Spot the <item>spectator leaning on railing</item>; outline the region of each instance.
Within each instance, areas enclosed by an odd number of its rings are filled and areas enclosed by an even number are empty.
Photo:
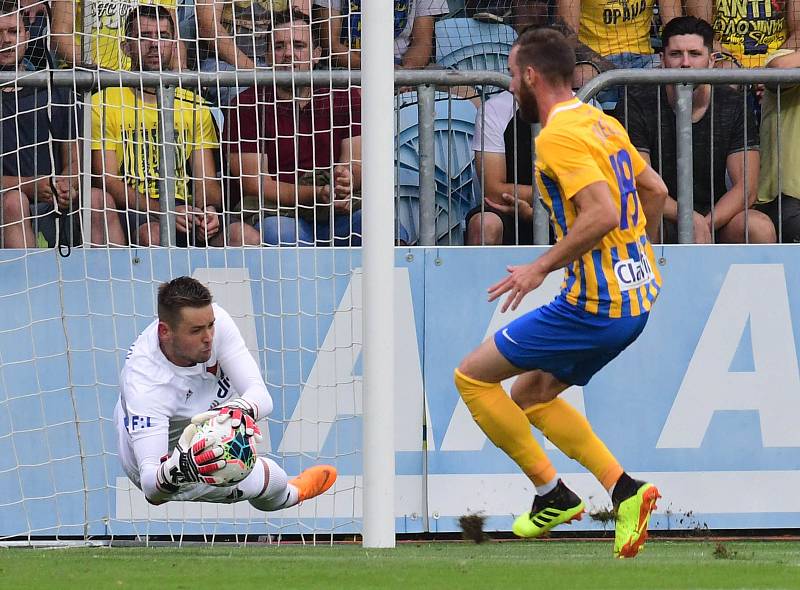
[[[3,245],[8,248],[55,246],[56,224],[60,224],[61,232],[67,234],[67,243],[74,245],[80,243],[79,232],[71,230],[80,226],[79,211],[79,154],[76,130],[80,123],[72,93],[68,89],[54,88],[51,93],[47,88],[18,87],[13,83],[0,87],[0,110],[2,114],[2,152],[0,156],[2,213],[0,231]],[[23,62],[28,36],[22,13],[13,0],[1,0],[0,5],[0,70],[25,70]],[[102,190],[94,188],[91,192],[91,240],[93,244],[104,244],[105,206],[112,203]],[[108,218],[108,238],[111,243],[124,244],[124,238],[118,219],[111,214]],[[34,232],[32,221],[35,217],[38,231]],[[56,217],[56,209],[62,213],[60,221]]]
[[[109,87],[92,96],[92,170],[94,182],[105,187],[112,195],[117,207],[124,212],[130,242],[141,246],[158,245],[160,241],[160,220],[163,216],[159,202],[159,163],[165,148],[160,129],[156,90],[151,88]],[[176,224],[178,244],[222,244],[218,211],[221,205],[221,187],[215,171],[214,151],[219,148],[217,132],[210,110],[200,97],[185,89],[177,88],[174,102],[175,144],[165,147],[175,151],[175,170],[166,170],[167,177],[175,179],[176,195]],[[129,12],[125,27],[126,41],[122,47],[134,71],[161,71],[163,64],[170,63],[176,47],[175,26],[168,10],[160,6],[141,6]]]
[[[447,0],[393,0],[394,11],[395,61],[397,66],[405,68],[425,68],[434,58],[434,27],[436,17],[448,13]],[[361,28],[361,8],[362,0],[314,0],[314,3],[322,9],[320,14],[322,21],[329,23],[325,33],[327,43],[323,44],[330,53],[333,66],[360,70]]]
[[[692,101],[694,238],[696,243],[712,243],[716,234],[716,241],[730,243],[770,243],[775,241],[775,227],[766,215],[749,207],[755,202],[759,167],[758,138],[752,114],[744,108],[742,95],[726,85],[711,86],[703,83],[694,87]],[[675,104],[676,94],[674,84],[665,87],[645,86],[628,90],[628,105],[619,103],[615,114],[626,126],[632,143],[663,177],[670,194],[664,208],[664,242],[674,242],[677,238],[677,203],[675,199],[678,184]],[[713,66],[712,48],[713,31],[709,23],[694,17],[679,17],[671,21],[663,30],[663,68],[709,68]],[[656,112],[660,92],[660,117]],[[732,186],[726,187],[726,171]]]
[[[777,227],[781,227],[781,241],[791,243],[800,242],[800,156],[794,146],[800,135],[800,86],[780,84],[780,114],[778,110],[778,87],[767,87],[762,98],[761,145],[762,158],[757,207],[770,216]],[[766,68],[800,68],[800,52],[788,49],[782,49],[773,53],[766,61]]]
[[[256,245],[262,242],[269,245],[360,244],[361,218],[359,190],[361,183],[360,93],[357,89],[332,89],[326,86],[304,87],[278,87],[259,85],[240,94],[226,119],[225,136],[231,175],[240,178],[242,202],[255,197],[260,202],[255,228],[245,221],[231,224],[230,241],[232,245]],[[274,15],[268,61],[277,71],[286,70],[294,72],[311,70],[321,57],[318,30],[305,15],[286,12]]]

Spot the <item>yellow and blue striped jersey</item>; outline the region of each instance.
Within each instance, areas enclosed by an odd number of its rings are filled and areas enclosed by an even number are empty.
[[[635,178],[647,165],[631,143],[626,131],[618,121],[594,107],[573,99],[556,105],[549,115],[548,122],[536,139],[536,176],[541,198],[554,226],[557,240],[563,239],[571,229],[577,214],[572,198],[577,192],[591,184],[603,181],[607,183],[619,213],[619,225],[605,236],[596,246],[566,267],[560,296],[569,303],[594,314],[613,318],[637,316],[650,310],[660,290],[661,278],[656,265],[653,250],[645,231],[646,220],[636,189]]]

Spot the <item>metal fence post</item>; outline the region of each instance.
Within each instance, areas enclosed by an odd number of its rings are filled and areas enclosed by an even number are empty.
[[[81,198],[81,216],[82,242],[84,247],[88,247],[91,243],[92,215],[91,202],[93,173],[92,166],[92,121],[93,113],[91,92],[87,91],[80,94],[76,90],[74,105],[78,106],[78,96],[82,96],[83,102],[83,118],[75,121],[76,125],[75,139],[81,140],[81,132],[83,141],[79,141],[80,150],[78,171],[80,175],[79,182]],[[80,132],[77,126],[81,127]]]
[[[78,93],[122,86],[156,88],[163,85],[165,89],[157,95],[161,109],[162,149],[171,143],[173,149],[164,149],[160,170],[160,189],[165,197],[160,206],[166,213],[162,241],[166,246],[174,243],[174,206],[169,203],[176,196],[174,172],[174,111],[166,106],[172,104],[175,87],[239,86],[256,84],[288,86],[327,85],[339,88],[361,83],[361,71],[276,72],[265,70],[246,72],[121,72],[73,70],[38,71],[19,78],[18,72],[0,72],[0,83],[32,88],[71,87]],[[676,147],[680,189],[675,191],[679,201],[679,240],[684,243],[693,241],[692,204],[691,85],[711,84],[760,83],[771,85],[800,83],[800,68],[739,70],[677,69],[625,69],[606,72],[591,80],[578,91],[578,97],[585,101],[607,86],[630,84],[675,84],[678,97],[677,113],[678,143]],[[498,72],[470,71],[401,70],[393,72],[395,85],[419,87],[420,178],[421,212],[419,244],[431,245],[436,242],[435,165],[434,145],[431,141],[436,132],[429,123],[435,119],[435,89],[430,85],[459,86],[480,84],[508,88],[510,77]],[[90,121],[88,111],[85,116],[82,182],[84,193],[90,193],[91,183],[88,141]],[[536,203],[534,229],[535,243],[546,243],[544,233],[544,216]],[[84,194],[83,219],[84,229],[88,230],[90,211]],[[87,111],[90,103],[85,95]]]
[[[692,134],[692,102],[693,86],[686,84],[676,84],[676,130],[677,152],[677,193],[676,197],[678,204],[678,240],[680,244],[694,243],[693,216],[693,157]]]
[[[82,90],[83,108],[83,119],[78,124],[82,126],[80,133],[76,125],[76,139],[83,133],[83,141],[79,143],[80,147],[80,153],[79,174],[83,174],[80,180],[82,241],[84,247],[88,247],[91,243],[92,215],[91,206],[92,184],[92,119],[93,115],[91,87],[80,89],[76,86],[74,90],[76,110],[79,90]],[[87,10],[83,10],[81,26],[80,44],[82,63],[91,63],[91,31],[93,15]]]
[[[176,147],[175,124],[175,86],[159,86],[157,94],[157,102],[159,114],[160,133],[159,182],[158,180],[159,203],[162,216],[160,226],[160,246],[176,246],[175,206],[176,190]]]
[[[434,121],[435,117],[435,88],[431,85],[420,85],[418,89],[419,152],[420,213],[419,228],[419,244],[423,246],[433,246],[436,242],[435,185]]]

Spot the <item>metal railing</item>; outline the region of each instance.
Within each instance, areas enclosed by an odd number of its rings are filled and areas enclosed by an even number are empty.
[[[589,81],[577,94],[583,100],[588,100],[598,95],[602,90],[616,86],[675,84],[676,99],[675,103],[677,146],[677,193],[676,198],[678,205],[678,243],[694,243],[693,219],[693,184],[692,93],[695,86],[701,84],[723,85],[730,84],[735,85],[762,84],[780,89],[781,85],[800,84],[800,70],[796,69],[630,69],[608,71]],[[778,242],[782,242],[782,222],[779,205]],[[778,156],[778,186],[782,174],[780,158]],[[747,87],[742,100],[747,100]],[[779,154],[781,147],[779,141],[777,148]],[[744,185],[748,184],[745,176]]]
[[[161,224],[162,244],[175,244],[175,175],[168,172],[175,167],[173,150],[164,150],[163,146],[174,144],[173,105],[176,87],[194,89],[256,85],[346,87],[361,84],[360,71],[273,72],[259,71],[206,73],[200,72],[126,72],[71,70],[27,73],[21,76],[15,72],[0,72],[0,84],[12,83],[22,87],[67,87],[77,92],[90,92],[118,86],[162,88],[157,94],[161,116],[160,127],[163,132],[159,191],[161,212],[168,222]],[[678,242],[692,243],[693,188],[691,98],[694,84],[765,84],[776,86],[800,83],[800,70],[786,69],[722,70],[654,69],[607,71],[587,83],[578,93],[579,99],[588,100],[606,88],[622,86],[675,84],[676,94],[677,164]],[[419,128],[419,237],[416,243],[426,246],[437,244],[436,217],[435,141],[432,123],[435,116],[436,87],[474,86],[508,88],[511,78],[498,72],[480,71],[425,70],[409,71],[401,70],[394,73],[396,87],[416,87]],[[533,243],[548,244],[548,225],[536,198],[534,201]],[[85,221],[90,212],[84,205]],[[485,93],[477,93],[478,97],[485,101]],[[83,173],[91,168],[84,162]],[[782,174],[778,158],[778,176]],[[477,197],[483,198],[483,190]]]
[[[248,86],[259,85],[264,86],[305,87],[309,86],[341,88],[361,84],[361,72],[340,70],[304,72],[245,71],[212,73],[196,72],[132,72],[73,70],[28,72],[21,76],[16,72],[0,72],[0,84],[15,84],[20,87],[65,87],[77,92],[89,93],[112,87],[158,88],[159,127],[161,134],[159,181],[160,207],[166,223],[160,223],[161,244],[172,245],[176,244],[175,211],[176,177],[168,171],[175,169],[175,155],[173,150],[163,148],[175,144],[174,105],[176,87],[199,91],[205,88]],[[419,245],[435,245],[435,180],[433,170],[434,146],[433,128],[435,87],[490,85],[506,89],[510,81],[509,76],[497,72],[440,70],[395,71],[395,87],[414,87],[418,90],[420,174],[420,212]],[[86,178],[90,169],[90,154],[84,150],[86,161],[80,169]],[[84,231],[88,233],[90,209],[84,205]]]

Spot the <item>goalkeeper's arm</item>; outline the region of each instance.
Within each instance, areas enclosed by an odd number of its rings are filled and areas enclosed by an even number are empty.
[[[186,427],[173,453],[167,455],[167,436],[161,434],[140,438],[134,441],[133,445],[139,468],[141,488],[148,502],[157,505],[171,500],[184,485],[199,482],[211,484],[219,483],[213,473],[225,466],[225,461],[220,458],[224,452],[218,444],[209,444],[204,440],[192,442],[198,429],[193,423]]]
[[[220,365],[229,377],[234,390],[240,393],[240,399],[246,403],[252,410],[248,412],[255,421],[270,415],[273,408],[273,402],[257,364],[247,349],[244,340],[230,315],[224,310],[218,307],[216,315],[216,337],[219,343],[218,353]]]
[[[242,392],[241,396],[230,400],[218,408],[195,415],[192,419],[193,424],[199,425],[215,416],[224,420],[231,419],[231,428],[237,428],[244,421],[247,436],[256,436],[259,441],[261,434],[256,422],[271,413],[273,407],[273,403],[257,365],[242,343],[242,349],[234,356],[229,357],[223,366],[226,375],[230,375],[231,383],[235,391]]]
[[[133,439],[133,448],[139,468],[140,486],[148,502],[156,505],[168,501],[177,490],[161,489],[156,478],[161,465],[161,458],[168,453],[168,434],[164,432],[155,435]]]

